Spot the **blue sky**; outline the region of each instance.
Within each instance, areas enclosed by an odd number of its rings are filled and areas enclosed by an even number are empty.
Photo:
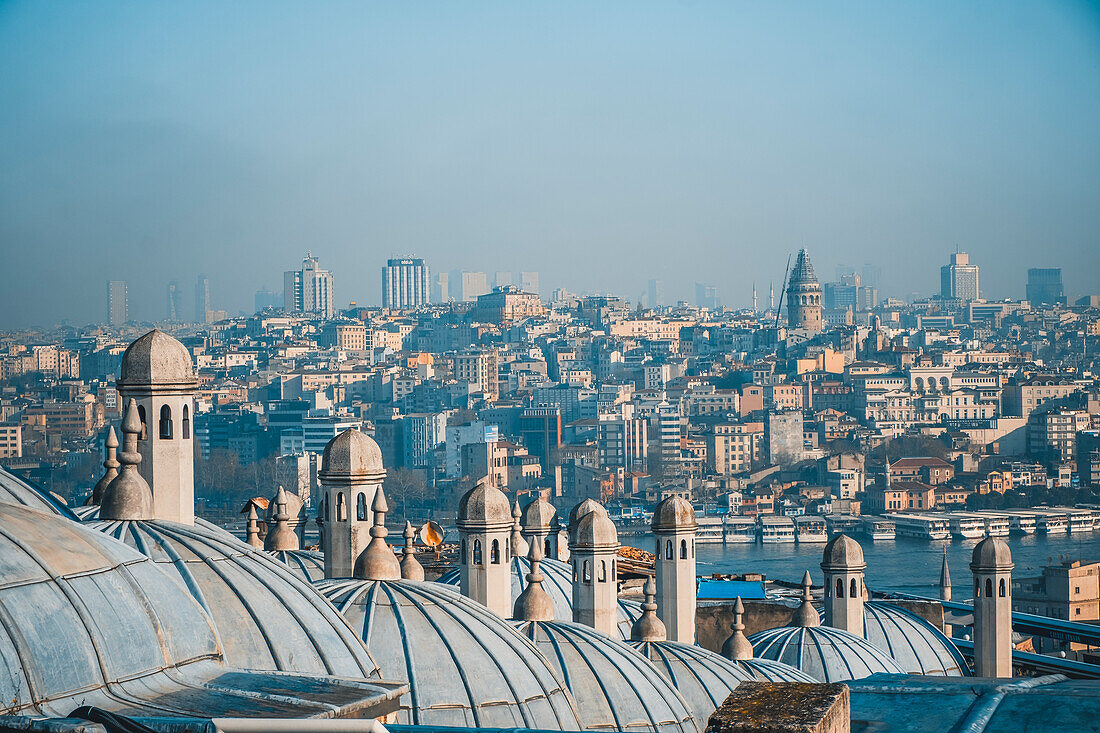
[[[247,309],[260,285],[281,289],[281,274],[311,249],[336,274],[336,301],[379,302],[379,268],[388,256],[410,253],[426,257],[434,270],[538,270],[546,293],[555,286],[638,297],[650,277],[661,277],[668,299],[691,298],[695,281],[714,284],[727,305],[748,305],[754,279],[764,296],[769,280],[780,281],[788,252],[805,245],[824,280],[841,264],[882,266],[884,294],[934,293],[939,267],[958,244],[981,266],[983,291],[990,297],[1022,297],[1027,266],[1061,266],[1071,295],[1100,290],[1100,4],[1065,2],[300,3],[100,2],[91,3],[0,2],[0,256],[0,328],[101,319],[108,278],[129,279],[134,317],[163,317],[166,282],[178,279],[187,297],[198,272],[209,275],[217,307]]]

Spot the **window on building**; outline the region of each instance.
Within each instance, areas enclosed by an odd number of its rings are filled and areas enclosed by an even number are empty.
[[[491,564],[501,564],[500,546],[499,541],[494,539],[491,544]]]
[[[367,507],[364,492],[359,492],[357,499],[357,508],[356,515],[358,521],[367,521]]]
[[[681,540],[680,547],[680,559],[688,559],[688,549],[686,540]]]
[[[844,586],[843,579],[838,578],[836,582],[836,598],[844,598]]]
[[[477,565],[481,565],[483,560],[482,551],[481,541],[475,538],[473,548],[473,556],[472,560],[473,564]]]
[[[336,521],[346,521],[347,517],[347,510],[345,496],[341,491],[338,496],[336,511]]]
[[[181,437],[186,440],[191,438],[191,427],[189,413],[189,409],[187,405],[184,405],[182,413],[182,433]]]
[[[172,424],[171,408],[166,404],[160,409],[159,430],[159,437],[162,439],[171,439],[173,431]]]

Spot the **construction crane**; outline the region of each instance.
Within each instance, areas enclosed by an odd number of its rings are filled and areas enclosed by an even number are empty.
[[[783,300],[785,295],[785,291],[787,286],[787,280],[789,273],[791,254],[789,253],[782,286],[780,297],[776,311],[775,329],[778,333],[779,322],[782,309]]]

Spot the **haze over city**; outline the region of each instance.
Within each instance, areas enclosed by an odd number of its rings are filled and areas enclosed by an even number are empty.
[[[138,319],[163,319],[165,285],[177,279],[188,295],[198,273],[207,274],[217,308],[250,312],[257,288],[281,289],[281,276],[310,250],[336,275],[335,304],[379,304],[378,268],[390,256],[410,254],[428,259],[435,273],[453,269],[539,271],[542,291],[611,292],[636,302],[650,278],[661,277],[668,302],[691,299],[695,281],[714,285],[725,306],[748,307],[754,280],[763,298],[771,281],[778,291],[788,254],[806,246],[826,280],[839,264],[882,267],[882,296],[935,295],[940,268],[958,245],[981,267],[984,298],[1022,298],[1028,267],[1062,267],[1067,295],[1085,294],[1100,276],[1100,13],[1094,3],[846,4],[841,8],[813,3],[449,4],[98,3],[83,5],[6,2],[0,10],[0,241],[0,327],[14,328],[103,319],[106,280],[128,280],[131,315]]]

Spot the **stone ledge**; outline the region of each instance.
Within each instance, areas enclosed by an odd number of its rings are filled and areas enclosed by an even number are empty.
[[[850,733],[850,701],[848,686],[840,684],[782,683],[774,682],[742,682],[709,719],[705,733]]]

